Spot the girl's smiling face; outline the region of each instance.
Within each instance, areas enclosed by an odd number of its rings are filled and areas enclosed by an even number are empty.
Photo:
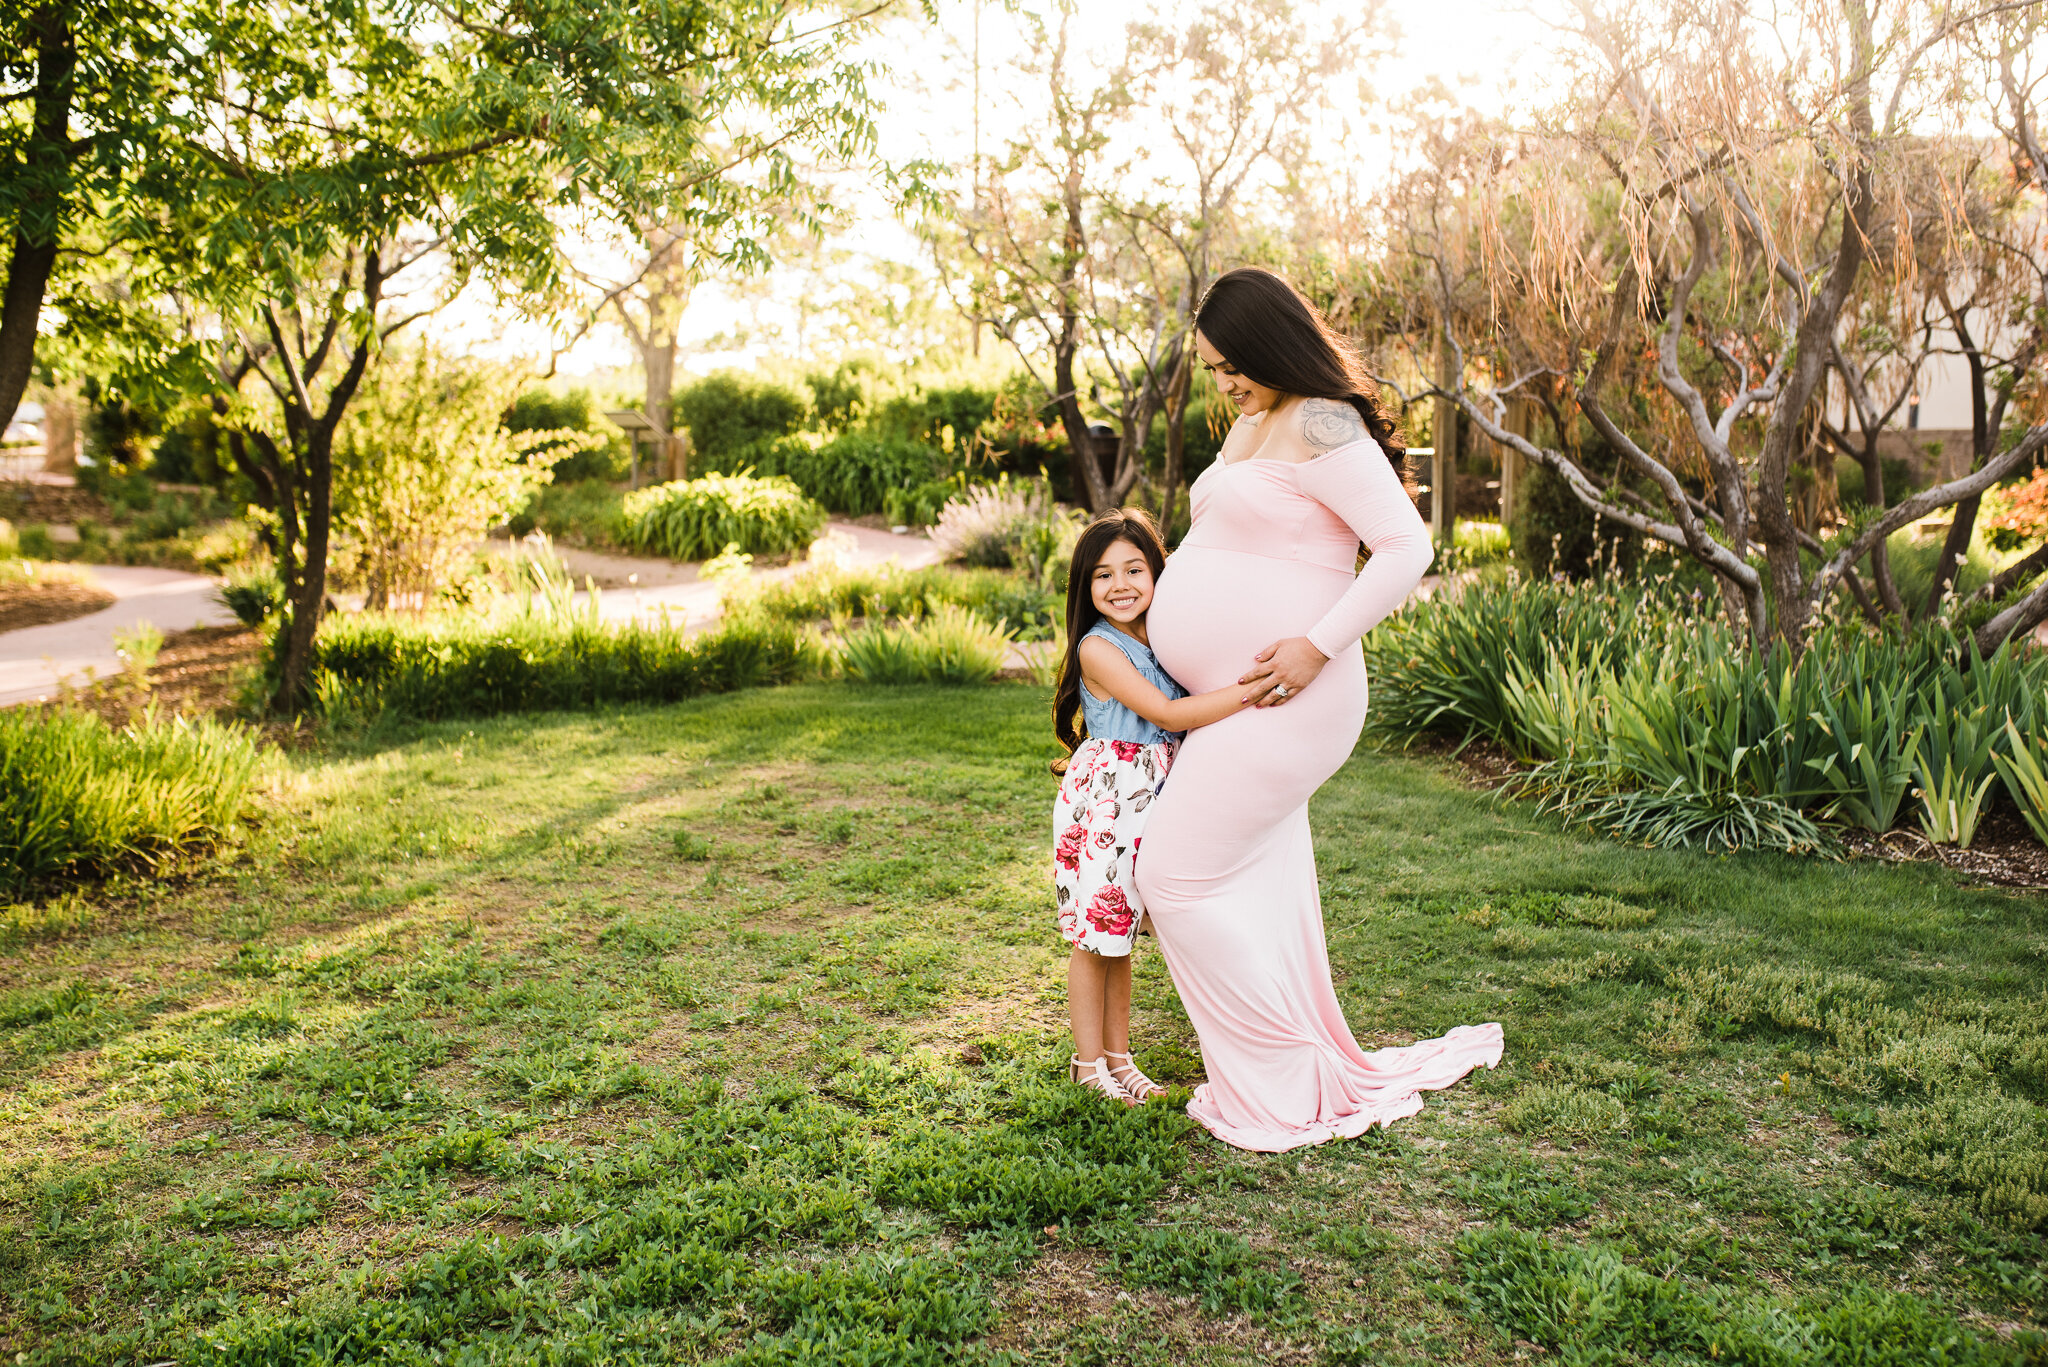
[[[1129,541],[1120,539],[1109,544],[1091,573],[1091,600],[1102,616],[1121,627],[1130,625],[1143,617],[1153,597],[1154,580],[1149,563],[1141,550]]]
[[[1195,335],[1196,350],[1203,365],[1212,375],[1220,392],[1230,400],[1240,414],[1251,415],[1270,410],[1283,396],[1281,392],[1256,383],[1243,375],[1222,356],[1198,329]]]

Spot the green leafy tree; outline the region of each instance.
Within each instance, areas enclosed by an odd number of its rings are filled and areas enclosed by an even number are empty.
[[[133,175],[128,213],[150,229],[122,236],[161,317],[174,320],[210,363],[210,403],[229,430],[228,450],[272,514],[271,538],[290,607],[277,641],[275,709],[299,706],[325,595],[337,433],[385,341],[472,283],[541,312],[567,297],[563,243],[601,222],[629,226],[681,204],[707,224],[735,211],[730,186],[798,148],[851,160],[872,153],[866,70],[848,48],[873,13],[793,8],[772,0],[688,0],[654,7],[610,0],[291,0],[267,7],[163,6],[155,24],[180,55],[132,114],[163,123]]]
[[[179,137],[194,108],[179,85],[189,70],[175,44],[176,25],[167,6],[148,0],[18,0],[0,7],[0,240],[4,240],[5,287],[0,294],[0,415],[12,417],[35,366],[39,327],[46,298],[69,279],[68,260],[142,230],[133,207],[154,195],[141,170]],[[95,300],[73,300],[90,311]]]

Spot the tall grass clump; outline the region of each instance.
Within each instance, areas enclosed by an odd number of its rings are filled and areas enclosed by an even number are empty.
[[[621,510],[621,536],[632,549],[684,561],[702,560],[718,554],[731,544],[749,555],[774,555],[800,552],[819,536],[826,521],[826,511],[791,480],[780,476],[761,478],[745,474],[712,475],[650,487],[627,495]]]
[[[151,713],[119,730],[84,712],[0,710],[0,883],[16,890],[42,880],[106,875],[123,870],[157,870],[220,845],[230,838],[243,811],[260,752],[250,733],[208,721],[162,718]]]
[[[1044,483],[1012,482],[1006,476],[994,484],[971,487],[946,505],[929,534],[945,559],[973,566],[1021,569],[1063,592],[1066,564],[1082,520],[1058,507]]]
[[[2026,766],[2048,714],[2048,656],[2006,650],[1981,658],[1968,638],[1933,623],[1902,637],[1877,638],[1848,627],[1830,628],[1797,655],[1782,646],[1754,650],[1706,603],[1660,579],[1638,584],[1612,576],[1582,583],[1528,582],[1509,576],[1421,606],[1379,630],[1367,644],[1376,685],[1370,725],[1382,739],[1404,744],[1423,734],[1496,742],[1529,767],[1512,786],[1575,820],[1645,843],[1718,849],[1763,847],[1808,853],[1828,845],[1820,822],[1841,822],[1879,834],[1910,818],[1931,842],[1969,846],[1992,800],[2003,791],[2027,817],[2047,823],[2048,784],[2031,787]]]
[[[1006,622],[1020,640],[1046,639],[1057,633],[1063,608],[1062,597],[1031,577],[996,570],[933,566],[914,569],[888,565],[840,568],[813,567],[785,580],[757,585],[736,605],[740,610],[783,622],[818,623],[843,619],[910,619],[935,613],[948,604],[972,610],[985,620]]]
[[[841,659],[847,676],[862,682],[882,684],[942,683],[959,685],[989,683],[1003,667],[1013,635],[1003,626],[993,625],[971,611],[954,604],[944,604],[931,615],[896,626],[872,624],[846,636]]]

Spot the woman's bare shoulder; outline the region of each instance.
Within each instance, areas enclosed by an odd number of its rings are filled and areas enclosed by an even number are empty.
[[[1322,398],[1306,398],[1299,406],[1295,419],[1302,443],[1312,458],[1365,439],[1369,434],[1363,419],[1356,409],[1347,401]]]

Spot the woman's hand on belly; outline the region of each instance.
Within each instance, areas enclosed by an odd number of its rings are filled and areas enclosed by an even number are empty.
[[[1306,636],[1283,639],[1270,645],[1255,656],[1252,667],[1238,682],[1250,686],[1247,696],[1256,707],[1280,706],[1286,699],[1298,693],[1318,676],[1328,659]]]

